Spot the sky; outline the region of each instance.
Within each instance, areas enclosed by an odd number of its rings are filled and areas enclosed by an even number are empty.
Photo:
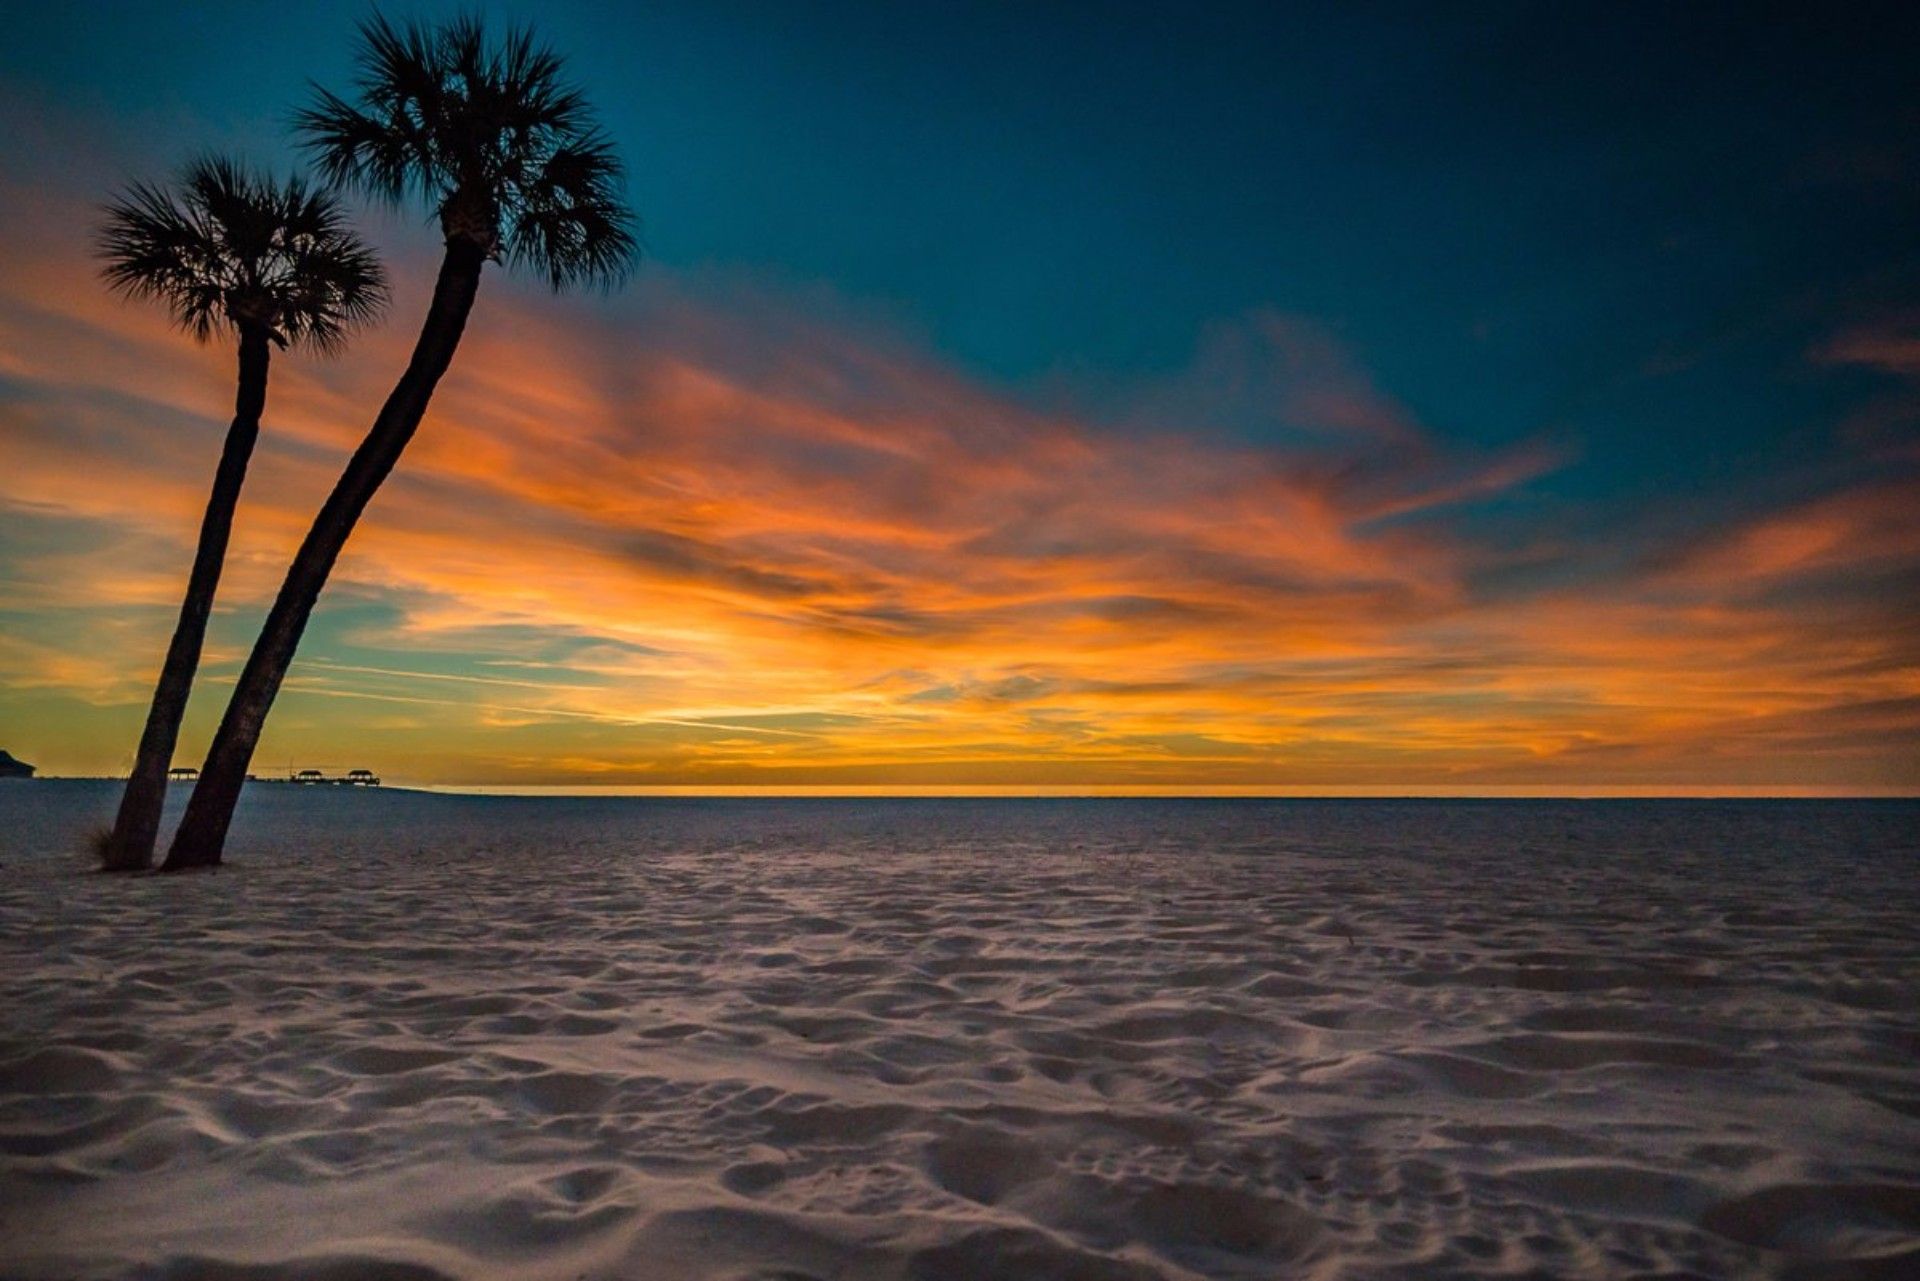
[[[1920,775],[1920,10],[1898,5],[1156,5],[703,3],[483,5],[495,26],[531,19],[594,103],[627,165],[647,258],[623,291],[564,296],[490,269],[466,338],[415,442],[347,548],[268,725],[257,769],[373,767],[391,781],[446,786],[1013,788],[1439,792],[1915,793]],[[158,310],[107,295],[88,244],[103,199],[212,150],[290,171],[293,113],[318,86],[349,88],[356,11],[333,5],[68,3],[12,14],[0,68],[0,746],[54,774],[126,770],[175,613],[233,394],[233,346],[196,346]],[[338,357],[280,356],[178,764],[196,764],[294,545],[406,359],[439,255],[424,210],[360,210],[396,285],[391,314]],[[384,10],[398,19],[455,12],[427,3]]]

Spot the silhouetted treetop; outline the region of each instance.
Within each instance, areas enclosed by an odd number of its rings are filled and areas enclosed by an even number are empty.
[[[129,297],[154,300],[167,306],[180,326],[202,342],[225,329],[258,326],[278,345],[301,344],[325,353],[335,350],[352,330],[377,318],[387,300],[385,275],[376,257],[347,223],[344,210],[333,194],[292,177],[281,183],[222,157],[204,157],[185,167],[174,188],[139,182],[107,206],[95,243],[107,284]]]
[[[622,282],[638,254],[633,215],[622,199],[622,166],[582,95],[562,79],[563,62],[522,28],[491,41],[478,17],[463,17],[439,25],[393,24],[376,15],[359,28],[357,103],[319,88],[316,103],[296,117],[303,143],[327,179],[395,204],[417,195],[430,203],[448,239],[473,243],[488,256],[537,270],[558,290],[577,284],[609,286]]]

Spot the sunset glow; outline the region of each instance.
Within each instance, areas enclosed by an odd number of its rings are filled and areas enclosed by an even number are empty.
[[[257,767],[376,765],[389,780],[427,785],[1248,790],[1282,792],[1911,792],[1920,781],[1920,641],[1910,590],[1920,569],[1920,337],[1897,307],[1835,307],[1769,377],[1835,388],[1826,403],[1750,429],[1786,434],[1803,467],[1767,478],[1730,467],[1727,482],[1570,410],[1499,432],[1429,414],[1438,388],[1380,374],[1365,330],[1298,305],[1272,282],[1262,303],[1206,317],[1172,367],[1101,367],[1063,349],[1054,370],[1014,377],[948,349],[896,302],[745,263],[659,252],[619,298],[550,298],[497,272],[417,441],[348,547],[266,732]],[[0,191],[0,430],[1,717],[7,746],[53,773],[124,770],[169,627],[232,393],[231,349],[194,347],[155,313],[108,297],[86,247],[93,206],[130,161],[112,109],[62,105],[25,88],[0,101],[15,134]],[[399,317],[332,362],[282,355],[180,758],[196,762],[284,563],[404,357],[437,248],[420,226],[380,219]],[[1701,433],[1738,440],[1754,402],[1743,397]],[[1605,491],[1588,480],[1625,466],[1659,481]],[[80,159],[58,176],[28,158],[54,147]],[[198,144],[184,124],[155,165]],[[1222,428],[1251,405],[1259,430]]]

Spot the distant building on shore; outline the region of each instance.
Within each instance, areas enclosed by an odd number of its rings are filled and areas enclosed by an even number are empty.
[[[332,776],[319,769],[308,768],[289,774],[287,781],[295,785],[341,787],[379,787],[382,781],[372,770],[361,768],[353,769],[343,776]]]
[[[36,767],[12,757],[10,753],[0,749],[0,778],[10,778],[25,779],[32,778],[36,772]]]

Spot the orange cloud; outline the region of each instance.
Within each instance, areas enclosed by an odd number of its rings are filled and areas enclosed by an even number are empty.
[[[1773,584],[1806,577],[1910,567],[1920,561],[1920,478],[1901,477],[1865,483],[1764,515],[1729,529],[1717,531],[1678,557],[1671,571],[1676,579],[1692,586],[1728,588],[1736,585]]]
[[[1839,335],[1821,348],[1819,354],[1831,363],[1863,365],[1889,373],[1910,377],[1920,376],[1920,334],[1910,329],[1892,329],[1875,327],[1855,329]]]
[[[1910,573],[1920,557],[1910,480],[1863,484],[1697,537],[1647,572],[1502,596],[1478,585],[1513,552],[1479,537],[1457,508],[1522,485],[1562,460],[1537,444],[1486,457],[1453,451],[1375,386],[1331,336],[1301,320],[1260,314],[1208,336],[1191,373],[1145,395],[1123,431],[1036,409],[852,321],[823,317],[749,288],[655,272],[623,301],[542,300],[491,276],[468,337],[415,445],[348,548],[263,747],[263,760],[373,756],[387,775],[424,781],[1469,786],[1541,785],[1913,787],[1919,692],[1910,619],[1847,590],[1860,575]],[[0,259],[0,424],[9,444],[0,490],[10,617],[0,704],[33,758],[69,770],[113,768],[126,749],[167,627],[231,396],[230,352],[192,348],[152,313],[111,302],[89,278],[75,218],[53,220]],[[197,749],[287,557],[404,355],[417,294],[340,362],[279,360],[187,751]],[[1279,444],[1255,447],[1206,425],[1221,400],[1275,422]],[[1766,595],[1783,584],[1838,593],[1820,616]]]

